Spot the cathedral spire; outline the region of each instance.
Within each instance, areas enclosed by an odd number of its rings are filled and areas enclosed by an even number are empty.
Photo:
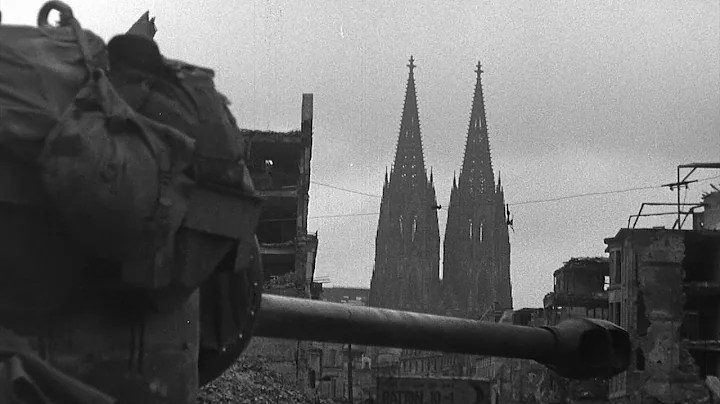
[[[450,194],[444,245],[443,278],[443,292],[446,297],[446,304],[456,305],[456,312],[462,315],[475,317],[482,314],[496,301],[504,308],[512,307],[509,266],[510,248],[502,193],[497,191],[502,187],[500,179],[496,185],[492,166],[482,82],[482,67],[478,62],[476,82],[461,171],[458,177],[453,179],[453,188]]]
[[[482,128],[487,129],[486,124],[486,114],[484,102],[484,97],[481,76],[483,72],[480,61],[477,63],[475,72],[477,73],[477,78],[475,91],[473,99],[473,103],[471,115],[470,126],[478,129]]]
[[[414,77],[415,62],[412,56],[408,65],[409,73],[394,163],[391,167],[381,204],[375,247],[375,270],[371,287],[372,304],[377,307],[427,312],[434,309],[438,297],[439,283],[440,241],[437,212],[437,200],[434,185],[428,181],[428,175],[434,180],[432,170],[428,173],[425,168]]]
[[[423,150],[420,130],[418,109],[414,75],[414,70],[416,67],[412,55],[408,65],[409,73],[399,135],[397,144],[395,160],[391,177],[391,183],[394,177],[402,178],[402,182],[413,188],[423,185],[427,180],[424,162]]]
[[[459,187],[463,189],[469,194],[474,196],[485,195],[491,195],[495,187],[491,158],[482,82],[481,76],[483,72],[479,61],[476,70],[477,76],[467,137],[463,162],[459,180]]]

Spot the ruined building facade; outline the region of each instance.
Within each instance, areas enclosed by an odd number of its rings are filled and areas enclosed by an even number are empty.
[[[428,175],[425,167],[421,137],[414,77],[414,60],[410,58],[409,75],[394,165],[389,175],[385,177],[376,242],[376,258],[371,284],[370,302],[371,306],[476,318],[493,309],[510,309],[512,305],[510,278],[510,246],[503,190],[499,180],[496,186],[492,167],[480,67],[478,63],[477,79],[466,142],[465,154],[460,175],[453,180],[444,245],[443,280],[439,277],[440,243],[437,213],[437,203],[432,172]]]
[[[437,212],[433,207],[437,205],[432,173],[428,176],[424,161],[414,76],[414,61],[411,57],[404,105],[394,164],[389,175],[385,176],[376,241],[376,251],[375,266],[371,282],[370,304],[376,307],[424,312],[431,312],[439,298],[439,250],[440,242]]]
[[[610,320],[626,329],[630,335],[633,345],[633,355],[629,369],[611,379],[608,398],[612,404],[631,404],[645,402],[672,402],[695,403],[709,402],[709,393],[705,386],[717,381],[720,371],[718,331],[720,327],[720,306],[718,302],[720,289],[720,232],[703,228],[687,230],[657,228],[643,229],[625,229],[620,230],[614,237],[605,240],[610,258],[610,283],[608,294]]]
[[[263,267],[263,293],[303,298],[319,299],[321,284],[313,281],[318,244],[317,234],[309,234],[307,230],[308,209],[313,132],[313,94],[303,94],[300,129],[286,132],[267,131],[244,129],[243,134],[247,143],[246,158],[250,175],[259,194],[264,200],[262,212],[256,231]],[[285,381],[305,389],[309,389],[308,342],[302,341],[254,337],[244,354],[262,356],[268,367],[282,375]]]
[[[720,191],[704,195],[702,209],[679,213],[693,216],[693,229],[655,227],[649,228],[630,227],[620,229],[615,236],[605,239],[607,258],[573,258],[555,273],[554,291],[545,296],[543,309],[536,309],[533,321],[515,324],[538,326],[552,326],[569,317],[593,317],[608,320],[623,327],[630,336],[632,354],[628,369],[608,380],[596,379],[574,380],[564,379],[528,360],[492,358],[497,364],[487,374],[492,377],[497,402],[507,403],[630,404],[668,403],[707,404],[720,402],[720,274],[720,234],[715,217],[720,204]]]

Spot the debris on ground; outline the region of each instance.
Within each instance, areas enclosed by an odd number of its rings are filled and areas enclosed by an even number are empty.
[[[239,361],[214,381],[202,388],[198,397],[197,404],[315,404],[319,401],[304,394],[294,385],[283,380],[281,375],[267,367],[262,357],[256,356],[246,356],[242,355]]]

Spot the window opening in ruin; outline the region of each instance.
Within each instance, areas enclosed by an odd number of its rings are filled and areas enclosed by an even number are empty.
[[[608,276],[604,276],[603,279],[603,290],[606,291],[608,290],[610,283],[610,277]]]
[[[273,160],[269,159],[266,159],[264,163],[265,163],[265,168],[268,169],[272,168],[274,164]]]
[[[316,384],[316,372],[312,369],[310,369],[308,373],[308,383],[310,388],[315,388]]]
[[[613,304],[613,317],[612,322],[613,322],[617,325],[621,325],[622,321],[621,320],[621,304],[618,302],[614,303]]]
[[[639,336],[643,337],[647,335],[647,331],[650,325],[650,322],[647,317],[645,312],[646,312],[643,295],[643,291],[638,291],[637,296],[636,312],[637,320],[637,331]]]
[[[473,223],[472,219],[469,219],[469,236],[471,240],[473,237]]]
[[[613,254],[613,262],[614,278],[614,283],[618,284],[622,283],[622,271],[621,252],[619,251],[614,251]]]
[[[483,225],[481,222],[478,231],[478,241],[482,242],[483,240]]]
[[[646,370],[645,369],[645,358],[642,349],[638,348],[636,350],[636,369],[642,371]]]
[[[689,235],[685,239],[685,255],[683,260],[684,278],[685,282],[713,282],[715,279],[715,273],[720,266],[718,260],[720,257],[716,253],[720,246],[717,237],[713,237]]]
[[[720,353],[716,352],[708,351],[703,352],[701,351],[691,351],[691,354],[696,364],[699,369],[699,376],[703,379],[710,375],[718,377],[718,364],[720,357]]]
[[[412,229],[412,235],[411,240],[414,241],[417,229],[417,220],[414,216],[413,220]]]
[[[256,234],[260,243],[282,243],[291,241],[295,239],[296,234],[297,220],[293,217],[283,217],[277,218],[272,217],[261,219],[256,231]]]
[[[691,340],[716,339],[716,327],[713,320],[717,317],[717,310],[701,310],[707,307],[707,305],[703,305],[697,310],[689,310],[684,312],[684,316],[681,328],[681,335],[683,338]]]
[[[401,214],[398,219],[399,223],[400,234],[401,238],[403,234],[403,217]]]
[[[633,276],[632,280],[628,280],[634,282],[639,282],[639,272],[638,274],[639,268],[639,264],[638,255],[639,254],[635,253],[632,258],[633,258],[632,267],[633,265],[633,271],[632,276]]]

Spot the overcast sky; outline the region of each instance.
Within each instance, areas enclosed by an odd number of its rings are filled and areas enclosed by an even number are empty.
[[[242,127],[281,130],[300,128],[301,93],[315,93],[314,140],[309,230],[320,232],[316,275],[329,278],[332,286],[368,286],[373,265],[379,198],[354,194],[320,185],[326,184],[379,196],[385,170],[393,161],[407,76],[407,61],[412,54],[418,67],[415,72],[426,164],[433,167],[439,203],[447,205],[453,172],[460,169],[474,86],[476,62],[482,61],[489,131],[495,171],[501,171],[506,197],[515,218],[515,233],[511,233],[513,294],[516,308],[539,306],[552,287],[552,272],[571,257],[604,255],[604,238],[614,235],[645,201],[674,201],[674,193],[658,188],[545,202],[532,202],[574,195],[653,186],[674,181],[676,164],[720,160],[720,4],[718,0],[656,1],[562,1],[528,0],[517,1],[281,0],[68,1],[83,25],[107,39],[126,30],[147,9],[157,18],[157,41],[165,55],[216,69],[218,86],[234,102],[233,109]],[[33,24],[42,0],[0,2],[4,23]],[[695,201],[720,178],[691,185],[686,200]],[[718,171],[703,171],[692,178],[701,179],[720,175]],[[668,221],[644,219],[643,226],[662,225]],[[444,231],[446,211],[440,211],[440,226]]]

